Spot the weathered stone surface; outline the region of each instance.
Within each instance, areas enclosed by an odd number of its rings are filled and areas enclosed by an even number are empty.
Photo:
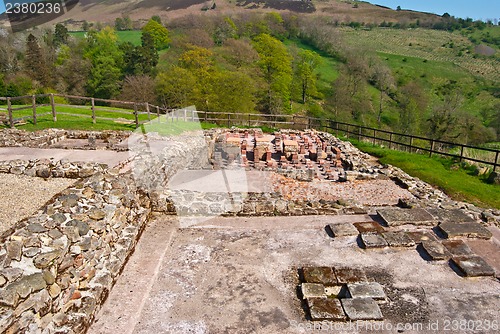
[[[452,256],[451,255],[441,242],[433,240],[424,240],[426,241],[422,241],[422,246],[423,248],[433,261],[434,260],[442,260],[447,259]]]
[[[7,282],[6,278],[2,275],[0,275],[0,287],[3,287],[6,283]]]
[[[430,240],[437,241],[435,234],[429,231],[411,231],[407,232],[408,236],[416,243],[420,243],[423,241]]]
[[[17,317],[23,313],[28,310],[33,309],[35,313],[40,313],[41,316],[45,315],[50,310],[51,304],[51,299],[49,294],[46,289],[43,289],[37,293],[30,295],[30,297],[18,305],[15,311]]]
[[[67,225],[65,226],[73,226],[78,228],[78,232],[80,236],[86,235],[90,229],[90,228],[88,224],[84,222],[79,220],[74,219],[65,224]]]
[[[337,279],[335,275],[334,271],[332,267],[305,267],[302,269],[304,281],[306,283],[318,283],[327,286],[337,285]]]
[[[59,285],[57,283],[53,283],[55,284],[50,285],[49,290],[49,294],[51,298],[55,298],[61,293],[61,289]]]
[[[445,222],[440,224],[439,223],[439,228],[444,234],[448,238],[464,237],[473,238],[488,239],[492,237],[492,234],[489,230],[479,223],[475,222],[453,223],[454,222]]]
[[[482,258],[478,256],[471,256],[453,257],[452,260],[460,269],[467,277],[491,276],[495,276],[495,270]]]
[[[385,231],[385,229],[379,224],[375,222],[358,222],[353,224],[357,229],[360,233],[381,233]]]
[[[360,282],[356,283],[347,283],[347,287],[350,294],[351,298],[371,298],[377,300],[385,300],[386,296],[384,291],[382,285],[376,282]]]
[[[461,240],[457,239],[459,240],[444,240],[442,243],[445,248],[454,256],[468,256],[475,255],[472,251],[467,244],[466,244]]]
[[[339,224],[329,224],[328,227],[331,231],[334,237],[350,236],[354,236],[358,234],[359,233],[357,229],[353,224],[349,223],[343,223]]]
[[[38,223],[32,223],[27,226],[27,230],[32,233],[39,233],[46,232],[47,230],[45,227]]]
[[[15,240],[12,240],[6,243],[7,254],[7,258],[9,261],[20,261],[21,259],[23,243],[19,241]]]
[[[322,284],[310,283],[303,283],[301,284],[301,288],[302,294],[304,299],[313,298],[326,298],[324,287]]]
[[[450,222],[454,223],[461,222],[474,222],[475,220],[461,210],[459,209],[453,209],[449,210],[445,209],[427,209],[428,212],[434,216],[437,221],[444,222]]]
[[[37,255],[34,259],[33,261],[36,267],[39,268],[45,268],[49,266],[49,265],[63,254],[63,250],[59,249],[55,249],[55,250]]]
[[[436,221],[432,215],[424,209],[418,208],[406,209],[389,208],[385,209],[381,209],[377,210],[377,212],[391,228],[393,226],[398,226],[407,224],[416,225],[435,225]]]
[[[10,309],[2,307],[0,307],[0,333],[5,333],[7,329],[11,326],[14,321],[13,311]]]
[[[413,239],[405,232],[386,232],[382,233],[382,235],[387,242],[390,247],[411,247],[415,246],[415,243]]]
[[[361,240],[363,244],[366,249],[375,248],[382,248],[388,246],[387,242],[383,237],[381,234],[375,233],[361,233],[360,236]]]
[[[341,299],[342,306],[346,314],[349,319],[354,321],[359,320],[382,320],[383,316],[379,307],[377,303],[371,298],[347,298],[345,299]]]
[[[332,298],[338,298],[341,293],[343,286],[344,285],[336,285],[334,286],[325,286],[325,293],[327,297]]]
[[[336,267],[335,272],[337,279],[338,284],[342,284],[359,282],[363,282],[367,281],[367,279],[366,274],[364,270],[360,268],[342,267]]]
[[[346,318],[345,314],[342,307],[340,300],[333,298],[308,298],[307,302],[311,319],[315,321],[321,320],[338,321],[345,320]]]

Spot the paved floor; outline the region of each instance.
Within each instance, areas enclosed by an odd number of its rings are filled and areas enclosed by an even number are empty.
[[[6,161],[19,159],[23,160],[38,159],[48,158],[47,159],[53,158],[57,160],[66,159],[73,162],[78,161],[104,163],[111,167],[115,166],[121,162],[129,158],[129,152],[120,152],[105,150],[89,150],[45,149],[22,147],[0,147],[0,161]]]
[[[500,320],[500,282],[493,277],[468,279],[462,277],[452,270],[447,261],[428,262],[413,248],[388,248],[376,250],[366,250],[359,247],[356,237],[330,238],[324,228],[327,223],[366,221],[369,215],[347,216],[219,218],[192,224],[189,228],[180,228],[175,218],[159,217],[147,227],[136,249],[88,333],[302,333],[325,332],[309,330],[312,323],[304,318],[304,312],[296,293],[296,268],[307,265],[360,267],[365,269],[369,280],[377,281],[383,286],[388,298],[386,303],[380,306],[386,320],[379,322],[361,322],[330,330],[336,333],[397,333],[396,326],[406,323],[405,333],[439,333],[451,328],[455,321],[470,321],[469,325],[475,328]],[[488,246],[486,252],[499,251],[498,240],[494,239]]]

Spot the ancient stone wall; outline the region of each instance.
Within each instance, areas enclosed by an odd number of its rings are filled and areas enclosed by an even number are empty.
[[[75,179],[88,177],[98,172],[104,172],[108,167],[108,165],[91,162],[71,162],[67,160],[42,159],[24,160],[16,159],[18,160],[4,161],[0,161],[0,173],[7,173],[19,175],[24,175],[32,177],[51,178],[66,178]]]
[[[162,155],[142,152],[127,172],[121,172],[116,168],[104,171],[98,170],[56,196],[33,216],[20,222],[12,229],[0,236],[0,333],[84,333],[104,301],[131,253],[151,212],[151,197],[155,197],[152,185],[159,186],[179,169],[192,164],[200,164],[204,160],[200,152],[207,149],[202,135],[201,139],[175,141],[160,150],[169,161],[162,161]],[[145,161],[153,161],[158,164],[146,164],[154,175],[149,179],[153,183],[143,182],[138,166]]]

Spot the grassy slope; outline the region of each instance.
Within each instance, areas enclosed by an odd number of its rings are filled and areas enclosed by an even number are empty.
[[[131,30],[129,31],[116,31],[117,35],[120,42],[129,42],[136,46],[142,45],[141,44],[141,40],[142,32],[139,30]],[[85,32],[81,31],[77,31],[73,32],[70,32],[70,36],[71,35],[77,38],[84,38]]]
[[[500,208],[500,186],[486,184],[477,177],[470,175],[464,170],[449,170],[450,159],[431,158],[422,155],[396,151],[373,146],[369,144],[355,141],[352,141],[354,145],[363,151],[378,157],[381,163],[393,165],[402,169],[409,174],[435,186],[442,190],[452,198],[456,200],[469,202],[482,207],[487,207]]]

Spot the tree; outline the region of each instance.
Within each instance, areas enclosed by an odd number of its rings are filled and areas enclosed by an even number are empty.
[[[158,52],[154,44],[154,38],[148,33],[146,32],[141,35],[141,46],[138,47],[139,61],[138,68],[135,73],[152,74],[155,68],[158,64],[159,58]]]
[[[156,79],[156,91],[159,98],[163,105],[168,108],[183,108],[192,105],[196,103],[195,95],[197,94],[197,80],[191,71],[178,66],[174,66],[165,72],[159,73]]]
[[[147,75],[140,75],[136,76],[129,76],[125,77],[123,84],[122,91],[120,95],[120,99],[127,101],[137,102],[142,103],[146,102],[150,103],[154,103],[156,99],[155,88],[155,83],[154,79]]]
[[[402,10],[401,6],[397,6],[397,9],[395,10],[400,11]]]
[[[26,47],[25,65],[26,71],[31,77],[39,82],[44,86],[49,83],[49,71],[44,57],[40,46],[39,46],[37,38],[32,34],[30,33],[27,38]]]
[[[89,79],[87,83],[87,89],[89,94],[95,97],[108,99],[118,94],[120,86],[120,81],[122,73],[123,54],[117,44],[117,37],[113,28],[106,27],[98,33],[89,34],[87,38],[88,42],[88,47],[85,53],[85,57],[90,60],[92,66]]]
[[[394,78],[390,69],[382,63],[379,62],[374,65],[373,72],[371,80],[375,86],[380,92],[379,103],[379,108],[377,117],[377,121],[380,127],[382,112],[383,114],[383,103],[384,95],[387,95],[395,86],[395,82]]]
[[[142,29],[142,33],[149,33],[152,37],[154,41],[155,46],[157,50],[161,50],[167,48],[170,42],[168,29],[156,21],[151,18],[146,25]]]
[[[399,108],[399,123],[401,131],[405,134],[418,134],[420,126],[420,117],[423,115],[428,104],[428,99],[423,89],[415,82],[411,82],[401,88],[397,97]]]
[[[316,75],[313,73],[321,61],[321,58],[316,52],[308,50],[301,50],[298,54],[295,74],[300,84],[301,95],[302,103],[306,102],[307,97],[316,92]]]
[[[251,78],[248,75],[241,73],[226,71],[216,71],[210,78],[210,88],[207,100],[207,111],[224,112],[247,113],[254,111],[255,106],[254,85]]]
[[[279,113],[290,109],[289,103],[290,99],[292,75],[292,59],[286,47],[282,42],[268,34],[261,34],[255,38],[253,46],[259,55],[259,64],[262,70],[264,78],[267,83],[268,87],[263,106],[266,111],[272,113]]]
[[[67,44],[69,36],[68,31],[68,30],[63,24],[59,23],[58,22],[55,26],[54,37],[54,43],[57,47],[58,46],[62,44]]]
[[[121,17],[117,17],[115,20],[115,25],[114,23],[115,30],[120,31],[125,30],[124,27],[124,23],[122,18]]]
[[[160,24],[162,24],[162,22],[160,16],[156,15],[155,15],[151,17],[151,20],[153,20]]]

